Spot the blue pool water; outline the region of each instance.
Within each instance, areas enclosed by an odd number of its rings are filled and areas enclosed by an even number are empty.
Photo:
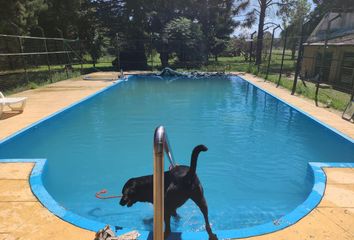
[[[44,178],[45,187],[57,202],[69,210],[82,216],[118,226],[147,230],[152,230],[152,204],[139,203],[131,208],[121,207],[116,200],[99,200],[94,197],[94,193],[106,187],[111,194],[119,194],[124,183],[129,178],[152,173],[152,140],[155,127],[161,124],[166,127],[176,160],[180,164],[189,165],[191,151],[196,144],[205,144],[210,150],[200,155],[198,162],[197,172],[203,184],[209,208],[210,221],[214,230],[238,229],[253,226],[272,221],[288,213],[305,200],[312,186],[311,176],[308,172],[308,162],[354,162],[354,147],[352,143],[238,77],[216,77],[196,79],[181,78],[177,79],[166,79],[146,77],[132,77],[128,80],[73,108],[0,145],[0,158],[48,158],[48,163]],[[199,209],[189,200],[178,212],[182,218],[178,221],[173,221],[173,231],[204,231],[204,222]]]

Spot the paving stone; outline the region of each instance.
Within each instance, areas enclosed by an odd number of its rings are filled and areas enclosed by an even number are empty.
[[[353,207],[354,209],[354,183],[353,185],[345,184],[328,184],[326,185],[325,196],[318,207],[346,207],[344,208]]]
[[[37,200],[31,191],[28,180],[0,180],[0,202],[4,202],[13,201],[17,202],[20,201],[37,201]]]
[[[0,179],[4,180],[9,179],[20,179],[24,180],[28,179],[29,176],[32,169],[34,165],[34,163],[0,163]]]
[[[324,215],[333,222],[335,223],[346,231],[353,236],[353,240],[354,238],[354,208],[317,208],[318,211]]]
[[[354,184],[354,169],[352,168],[335,168],[337,169],[332,169],[329,171],[328,172],[325,168],[327,179],[327,184]]]
[[[270,234],[263,235],[263,236],[248,238],[246,239],[259,240],[332,240],[336,239],[345,240],[353,240],[352,235],[348,232],[347,232],[342,228],[332,221],[326,216],[322,214],[316,210],[315,210],[294,225],[287,228],[283,230]]]
[[[0,202],[0,232],[9,232],[9,236],[16,237],[13,239],[40,240],[38,239],[65,240],[71,240],[83,239],[89,240],[94,238],[94,233],[89,231],[78,228],[68,223],[63,221],[52,214],[38,202],[23,202],[19,203],[11,202]]]

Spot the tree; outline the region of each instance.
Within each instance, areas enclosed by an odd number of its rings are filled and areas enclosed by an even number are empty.
[[[47,0],[48,8],[46,11],[42,11],[39,15],[38,23],[44,30],[46,36],[55,37],[74,38],[78,37],[78,28],[77,26],[81,4],[82,0]]]
[[[34,0],[30,1],[22,0],[0,0],[0,32],[7,34],[28,34],[31,28],[38,24],[38,19],[39,13],[46,10],[48,6],[44,0]]]
[[[256,6],[252,5],[254,1],[248,0],[238,0],[239,4],[237,8],[237,11],[248,9],[250,10],[246,13],[246,18],[242,25],[242,26],[249,27],[253,25],[258,18],[258,29],[257,33],[256,52],[256,65],[260,65],[262,61],[262,57],[263,43],[264,33],[265,19],[267,14],[267,10],[272,6],[280,7],[278,6],[290,7],[291,4],[297,0],[288,0],[287,3],[284,3],[284,0],[258,0]]]
[[[94,67],[100,57],[102,56],[105,45],[105,32],[97,16],[97,3],[89,0],[85,0],[81,2],[80,10],[78,14],[77,26],[79,38],[81,39],[84,44],[85,48],[90,55],[93,63]]]
[[[214,37],[210,42],[209,40],[210,46],[210,51],[213,56],[214,54],[214,58],[217,63],[218,60],[218,55],[220,54],[226,49],[227,45],[227,41],[223,39],[220,39],[216,37]]]
[[[200,24],[194,22],[189,19],[182,17],[171,20],[166,26],[164,30],[164,35],[168,44],[170,53],[173,52],[177,55],[179,62],[188,62],[193,64],[195,63],[199,63],[203,61],[203,46],[199,43],[203,42],[203,36]]]
[[[147,30],[148,28],[148,15],[150,11],[149,0],[98,0],[98,12],[99,20],[102,21],[102,27],[107,29],[107,35],[111,41],[111,45],[117,45],[117,33],[119,38],[120,53],[122,57],[120,59],[121,61],[126,60],[126,69],[147,69],[146,45],[148,38]],[[130,64],[127,62],[135,63],[137,64]]]
[[[227,41],[230,39],[230,35],[234,30],[237,25],[236,21],[232,18],[236,15],[233,6],[233,0],[208,0],[206,5],[207,17],[207,21],[202,22],[205,36],[207,43],[206,42],[208,52],[207,54],[211,53],[215,58],[216,62],[219,54],[225,50]]]
[[[212,54],[217,61],[218,55],[225,50],[228,41],[237,23],[233,18],[236,13],[233,3],[236,0],[181,0],[177,1],[167,0],[14,0],[10,1],[0,0],[1,5],[0,14],[0,29],[2,33],[37,34],[41,28],[46,37],[79,38],[85,43],[85,47],[93,59],[97,59],[104,49],[104,44],[109,38],[109,51],[116,50],[118,45],[117,33],[119,37],[120,52],[128,52],[137,54],[125,54],[137,58],[131,60],[144,61],[147,66],[146,53],[151,39],[154,43],[154,48],[158,51],[163,66],[167,65],[170,54],[169,50],[173,49],[173,53],[178,54],[179,60],[187,62],[189,58],[204,62]],[[181,51],[177,51],[175,45],[170,46],[172,34],[168,37],[166,31],[171,29],[178,29],[182,32],[186,29],[199,42],[196,46],[199,51],[194,57],[185,52],[183,56]],[[180,41],[188,40],[182,48],[192,50],[190,46],[196,44],[186,35],[178,35],[178,31],[173,33],[173,38],[181,37]]]
[[[249,43],[246,41],[247,37],[242,32],[239,36],[235,37],[233,37],[228,41],[226,51],[225,51],[228,56],[241,56],[241,54],[244,58],[246,62],[247,61],[249,60]]]
[[[290,48],[292,53],[292,59],[295,59],[296,48],[298,44],[299,40],[299,36],[301,35],[301,29],[304,22],[310,11],[310,4],[305,0],[299,0],[294,2],[290,2],[291,0],[284,0],[284,5],[279,8],[277,15],[282,17],[284,31],[287,31],[287,44]],[[280,35],[284,36],[285,32]],[[288,1],[290,4],[287,4]]]
[[[226,46],[225,42],[228,40],[230,35],[233,31],[236,22],[233,19],[234,13],[233,4],[233,0],[183,0],[177,1],[155,0],[149,2],[150,12],[148,15],[150,26],[149,31],[153,37],[155,47],[159,53],[162,64],[162,66],[166,66],[168,61],[168,56],[171,54],[166,50],[169,48],[164,36],[164,32],[165,26],[173,20],[182,17],[189,19],[199,24],[201,28],[203,36],[203,51],[204,59],[206,60],[209,54],[218,55],[224,50]]]

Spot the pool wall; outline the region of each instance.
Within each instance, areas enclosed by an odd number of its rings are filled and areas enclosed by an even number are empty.
[[[354,167],[354,163],[333,163],[309,162],[310,175],[312,173],[313,185],[312,190],[306,200],[292,211],[284,216],[272,222],[248,228],[231,230],[223,230],[215,232],[220,239],[240,238],[254,236],[262,235],[283,229],[296,223],[312,211],[320,202],[325,192],[326,180],[326,176],[323,170],[324,167],[350,168]],[[97,231],[103,228],[106,224],[85,218],[65,209],[57,203],[47,191],[43,184],[43,174],[45,174],[46,159],[0,159],[0,162],[7,163],[35,163],[29,179],[32,192],[37,198],[49,211],[63,220],[82,228],[93,231]],[[0,144],[13,140],[18,136],[25,133],[29,133],[30,130],[38,125],[50,120],[69,110],[74,110],[75,106],[86,103],[91,100],[96,96],[117,86],[126,80],[118,80],[111,85],[49,116],[27,127],[0,141]],[[303,114],[320,124],[320,126],[341,136],[353,144],[354,140],[338,131],[298,108],[286,102],[265,90],[242,78],[250,84],[299,112]],[[184,232],[180,233],[174,233],[171,238],[196,240],[209,238],[205,232]],[[151,239],[153,235],[149,231],[138,231],[141,235],[138,239]],[[117,234],[121,234],[134,230],[132,229],[125,228],[117,230]]]
[[[215,231],[219,239],[242,238],[267,234],[286,228],[296,223],[310,213],[320,202],[324,195],[326,184],[326,177],[323,167],[348,168],[354,168],[354,163],[326,163],[310,162],[309,165],[310,171],[313,176],[313,184],[312,191],[304,202],[292,211],[284,216],[271,222],[253,227],[241,229]],[[0,163],[35,163],[34,167],[29,178],[31,189],[34,194],[42,205],[59,218],[76,226],[82,228],[96,232],[104,227],[106,224],[82,217],[66,209],[57,203],[47,191],[43,184],[43,173],[44,175],[47,159],[1,159]],[[173,233],[172,239],[197,240],[207,239],[208,237],[205,232],[183,232],[181,233]],[[138,239],[151,239],[152,235],[151,232],[145,231],[138,231],[141,235]],[[116,231],[119,235],[133,230],[134,229],[124,228]],[[110,227],[115,230],[115,225]]]

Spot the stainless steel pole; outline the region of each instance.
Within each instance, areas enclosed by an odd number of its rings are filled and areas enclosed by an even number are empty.
[[[154,215],[153,238],[155,240],[164,240],[164,159],[165,137],[165,131],[163,125],[156,128],[154,136],[154,164],[153,187],[153,195]]]

